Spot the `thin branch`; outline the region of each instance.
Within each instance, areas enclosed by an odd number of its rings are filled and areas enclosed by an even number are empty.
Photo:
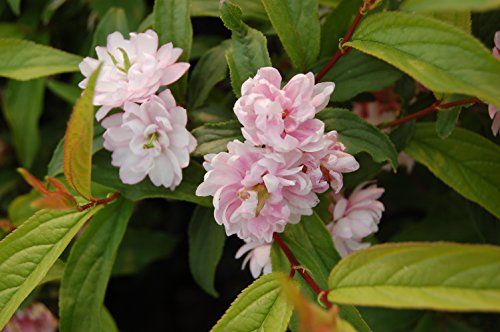
[[[98,205],[104,205],[109,203],[115,200],[120,196],[120,192],[114,192],[107,197],[103,199],[93,199],[88,203],[84,205],[78,206],[78,211],[83,211]]]
[[[309,274],[303,267],[301,267],[299,262],[290,249],[283,240],[276,232],[273,235],[274,242],[275,241],[284,253],[291,265],[291,270],[290,275],[292,278],[296,270],[311,288],[318,296],[323,302],[327,308],[331,308],[332,304],[327,297],[327,291],[320,288],[319,286]]]
[[[468,99],[442,104],[442,99],[437,101],[427,108],[423,110],[414,113],[388,123],[386,123],[379,125],[379,128],[382,129],[397,126],[404,123],[408,122],[414,119],[420,118],[437,110],[438,109],[446,109],[462,105],[480,102],[480,100],[476,98],[472,98]]]
[[[316,82],[320,81],[337,62],[342,56],[347,54],[351,49],[351,47],[343,47],[344,44],[349,41],[362,18],[367,12],[373,8],[377,0],[364,0],[362,5],[361,5],[353,22],[344,37],[340,41],[339,48],[337,51],[324,67],[316,74],[315,79]]]

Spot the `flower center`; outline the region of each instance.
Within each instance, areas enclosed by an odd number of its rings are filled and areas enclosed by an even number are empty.
[[[266,202],[269,197],[269,194],[264,184],[258,184],[248,189],[244,189],[238,192],[238,196],[242,201],[249,199],[250,197],[249,191],[252,191],[257,193],[257,200],[256,215],[257,217],[263,208]]]
[[[118,66],[118,61],[111,52],[107,51],[107,52],[116,68],[125,73],[126,74],[127,74],[129,69],[130,69],[131,65],[130,59],[128,55],[124,49],[122,48],[118,48],[118,50],[122,53],[124,61],[123,67]]]
[[[155,147],[155,145],[154,144],[158,137],[156,132],[153,132],[149,137],[147,143],[146,142],[143,146],[143,149],[150,149]]]

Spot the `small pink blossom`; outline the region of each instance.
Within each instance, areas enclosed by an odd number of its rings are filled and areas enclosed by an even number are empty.
[[[500,130],[500,109],[494,105],[489,103],[488,108],[489,115],[492,120],[492,124],[491,128],[494,136],[495,135],[496,136]],[[500,30],[495,33],[494,43],[495,41],[495,46],[494,46],[492,51],[494,56],[498,59],[500,59]]]
[[[24,309],[17,311],[1,332],[53,332],[57,331],[58,325],[58,321],[50,311],[44,304],[38,302],[34,302]]]
[[[120,178],[125,184],[136,184],[148,176],[155,186],[164,186],[173,190],[182,181],[182,168],[189,166],[190,154],[196,147],[196,140],[186,128],[187,118],[186,110],[176,104],[170,90],[165,90],[157,96],[153,95],[149,100],[140,105],[126,101],[124,108],[125,112],[116,113],[106,118],[102,123],[106,131],[104,135],[104,146],[107,150],[112,151],[112,165],[120,168],[119,172]]]
[[[364,102],[354,102],[352,111],[374,126],[376,126],[386,122],[389,122],[396,119],[400,112],[401,108],[401,103],[393,87],[381,91],[373,92],[375,99],[374,101]]]
[[[320,193],[324,192],[331,186],[335,193],[339,192],[343,185],[343,173],[355,172],[359,167],[359,164],[353,156],[345,152],[345,147],[342,143],[338,142],[338,135],[336,131],[332,131],[322,137],[321,141],[323,148],[316,152],[304,153],[303,162],[306,168],[305,172],[310,176],[314,192]]]
[[[311,179],[303,172],[302,157],[302,151],[294,150],[284,153],[279,153],[267,148],[256,147],[249,143],[242,143],[236,140],[228,144],[228,152],[206,155],[204,166],[207,171],[205,175],[204,182],[199,185],[196,192],[197,196],[213,196],[213,202],[215,209],[215,220],[220,224],[224,225],[228,236],[234,234],[245,240],[270,242],[274,232],[283,232],[286,224],[299,222],[302,215],[312,215],[312,209],[319,201],[312,189]]]
[[[238,259],[246,254],[246,255],[242,264],[242,269],[244,269],[249,262],[250,271],[254,279],[256,279],[261,275],[265,275],[271,273],[272,271],[271,259],[270,254],[272,243],[262,242],[255,242],[247,241],[237,252],[235,258]]]
[[[315,118],[315,114],[324,108],[328,104],[330,96],[334,89],[335,84],[330,82],[315,84],[313,73],[296,75],[281,89],[281,75],[275,68],[265,67],[258,70],[256,75],[243,83],[241,91],[242,96],[238,99],[234,107],[234,111],[238,119],[243,125],[242,132],[244,137],[255,145],[264,145],[272,148],[276,151],[284,152],[299,148],[304,151],[316,151],[322,147],[318,144],[322,137],[324,130],[324,123]]]
[[[378,231],[378,227],[382,214],[385,209],[383,203],[378,200],[384,192],[384,188],[379,188],[375,184],[369,185],[365,182],[357,186],[348,198],[346,198],[340,194],[332,195],[334,203],[330,207],[333,217],[333,221],[326,226],[331,233],[336,248],[340,255],[343,257],[353,251],[359,250],[367,247],[371,244],[362,242],[363,238]]]
[[[190,63],[176,62],[182,52],[182,49],[173,47],[172,43],[168,43],[158,48],[158,36],[153,30],[149,30],[144,33],[130,33],[130,40],[124,39],[121,33],[115,32],[107,36],[107,47],[97,46],[96,51],[98,59],[87,57],[80,63],[80,70],[86,78],[78,85],[82,88],[86,88],[89,76],[95,71],[101,61],[103,65],[95,87],[94,105],[102,106],[95,116],[99,122],[112,108],[121,107],[127,102],[143,103],[152,95],[156,93],[160,86],[168,85],[178,80],[189,69]]]

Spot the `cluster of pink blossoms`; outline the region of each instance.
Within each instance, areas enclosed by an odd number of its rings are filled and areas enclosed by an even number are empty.
[[[282,89],[281,85],[282,77],[276,69],[267,67],[259,70],[255,77],[249,79],[243,84],[240,97],[234,107],[234,112],[243,126],[242,131],[246,141],[242,142],[236,140],[228,144],[228,152],[206,155],[204,166],[207,171],[204,181],[198,188],[196,194],[200,196],[213,196],[216,221],[225,227],[227,235],[236,234],[247,243],[238,252],[238,257],[249,251],[244,263],[250,260],[251,273],[258,276],[261,270],[270,271],[269,252],[273,234],[283,232],[288,223],[297,224],[303,215],[312,215],[312,209],[319,201],[317,195],[331,188],[337,194],[343,186],[343,173],[352,172],[358,169],[359,165],[352,155],[346,153],[344,145],[337,141],[337,132],[324,133],[324,123],[315,117],[316,113],[325,108],[334,89],[334,83],[314,83],[313,73],[295,75]]]
[[[27,307],[21,310],[19,310],[15,313],[1,332],[57,332],[59,323],[57,319],[45,305],[39,302],[34,302]]]
[[[183,50],[175,47],[170,42],[158,48],[158,35],[150,29],[144,33],[130,33],[130,40],[125,39],[118,31],[108,35],[106,47],[96,46],[97,59],[86,57],[80,65],[81,71],[86,78],[80,83],[80,87],[85,88],[89,77],[102,62],[102,67],[95,88],[94,105],[102,106],[96,114],[97,120],[101,120],[114,108],[122,108],[123,112],[116,113],[106,118],[102,123],[106,131],[104,135],[104,147],[112,153],[112,165],[120,168],[119,173],[121,181],[127,184],[136,184],[148,176],[154,185],[167,187],[173,190],[182,180],[182,169],[188,166],[191,152],[196,148],[196,140],[186,128],[187,118],[186,110],[177,104],[168,88],[156,96],[159,87],[168,85],[178,80],[189,69],[189,63],[176,62]]]

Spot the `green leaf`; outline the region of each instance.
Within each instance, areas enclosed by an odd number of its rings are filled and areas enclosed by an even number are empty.
[[[500,0],[463,0],[459,1],[453,0],[407,0],[399,7],[403,10],[408,11],[462,11],[466,10],[481,11],[491,10],[493,9],[500,8]]]
[[[190,14],[191,6],[191,0],[155,0],[153,14],[154,18],[153,25],[154,29],[158,33],[160,45],[172,42],[174,46],[182,49],[183,51],[178,61],[183,61],[188,62],[191,52],[193,33]],[[187,86],[187,75],[184,75],[175,85],[180,91],[180,95],[184,97]]]
[[[63,168],[65,177],[70,185],[82,196],[87,199],[91,199],[91,177],[92,155],[93,126],[94,120],[94,108],[93,103],[94,89],[102,64],[100,64],[98,68],[93,72],[82,95],[78,100],[74,107],[68,123],[64,140],[63,155]]]
[[[45,6],[41,15],[42,21],[44,25],[48,24],[55,13],[66,1],[67,0],[49,0],[51,1],[47,2]]]
[[[20,24],[5,22],[1,22],[0,25],[0,38],[16,38],[21,39],[23,38],[33,30],[28,26],[25,26]]]
[[[500,219],[500,206],[495,198],[500,197],[500,174],[498,170],[500,166],[500,147],[487,139],[477,134],[458,127],[447,139],[443,140],[437,135],[434,123],[424,123],[416,125],[416,130],[411,140],[404,151],[420,163],[424,164],[433,174],[466,198],[482,206]]]
[[[140,271],[150,264],[158,260],[168,257],[172,252],[180,240],[172,235],[155,230],[137,229],[128,227],[119,249],[113,267],[112,276],[120,276],[134,274]]]
[[[331,301],[361,305],[400,308],[425,308],[439,310],[466,311],[500,311],[500,247],[484,245],[469,245],[440,242],[436,243],[407,243],[378,245],[352,254],[343,259],[331,272],[328,283],[330,291],[328,297]]]
[[[153,25],[159,36],[159,41],[161,45],[169,42],[173,43],[174,47],[179,47],[183,49],[183,52],[180,57],[180,61],[188,61],[191,50],[193,33],[190,16],[190,12],[191,0],[156,0],[154,6],[154,21]]]
[[[147,179],[135,185],[128,185],[121,182],[118,172],[118,168],[112,167],[110,154],[104,151],[95,154],[93,166],[93,176],[92,180],[97,183],[114,189],[120,192],[122,196],[133,201],[141,200],[147,198],[164,198],[188,201],[208,207],[212,206],[211,198],[207,197],[199,197],[195,195],[196,188],[203,180],[205,172],[202,166],[192,159],[189,166],[183,170],[183,182],[173,191],[164,187],[156,187]]]
[[[259,31],[251,28],[242,21],[242,13],[241,9],[229,0],[223,0],[220,6],[221,17],[226,27],[232,31],[231,40],[231,48],[226,51],[226,58],[229,66],[232,86],[236,96],[240,95],[241,86],[245,80],[255,75],[259,68],[268,66],[272,66],[267,47],[267,41],[264,35]]]
[[[71,250],[62,279],[59,297],[60,327],[61,331],[99,331],[101,326],[101,315],[105,293],[119,245],[123,237],[129,220],[132,214],[133,204],[123,199],[119,200],[108,205],[95,215],[80,237],[76,241]]]
[[[81,57],[47,46],[34,43],[29,41],[17,39],[0,38],[0,76],[20,80],[29,80],[60,73],[75,72],[79,70],[78,66],[82,59]]]
[[[336,108],[334,109],[328,108],[318,113],[317,117],[321,120],[325,122],[325,131],[328,132],[334,130],[338,131],[339,135],[339,140],[347,147],[347,151],[351,154],[356,154],[363,151],[369,153],[372,157],[374,161],[379,162],[388,161],[395,170],[397,166],[397,152],[393,144],[387,136],[375,127],[368,123],[357,115],[347,110]]]
[[[432,18],[412,14],[391,12],[374,14],[364,19],[355,32],[351,41],[345,44],[361,51],[380,58],[412,76],[432,91],[443,93],[460,93],[478,97],[496,105],[500,105],[500,62],[492,56],[490,51],[476,39],[458,28]]]
[[[437,114],[436,128],[438,136],[442,139],[447,138],[452,132],[455,129],[462,107],[455,107],[449,109],[443,110],[439,110]]]
[[[213,208],[206,208],[197,206],[190,222],[188,231],[189,239],[189,262],[191,273],[194,279],[200,286],[206,292],[214,297],[218,297],[218,293],[215,289],[214,284],[214,279],[217,266],[222,254],[226,237],[224,227],[217,224],[214,218],[214,213]]]
[[[211,332],[226,331],[237,331],[241,332],[260,331],[271,331],[275,332],[286,331],[292,312],[292,307],[288,302],[286,296],[281,287],[279,281],[280,274],[272,273],[271,274],[261,277],[254,282],[241,293],[232,304],[223,316],[212,329]]]
[[[3,108],[5,117],[9,125],[12,135],[13,143],[18,157],[22,165],[26,168],[30,168],[39,150],[40,138],[39,127],[38,123],[43,110],[45,85],[44,78],[27,82],[9,81],[5,90],[5,94],[3,102]]]
[[[72,105],[76,102],[82,93],[81,89],[74,85],[69,84],[61,82],[56,80],[51,79],[47,81],[47,88],[54,94],[67,102]]]
[[[282,240],[286,243],[302,266],[306,269],[317,283],[322,289],[327,289],[327,282],[329,273],[334,266],[340,261],[340,257],[334,247],[331,235],[318,215],[315,213],[311,216],[303,216],[300,223],[287,225],[285,232],[281,234]],[[340,306],[340,316],[351,323],[359,332],[369,332],[371,331],[358,312],[354,307],[347,305]],[[276,254],[281,250],[276,244],[273,244],[272,265],[274,271],[281,271],[289,274],[290,266],[285,257]],[[310,299],[317,300],[316,294],[311,290],[309,286],[297,272],[293,278],[301,284],[301,289],[305,290],[308,294]]]
[[[402,72],[390,65],[374,57],[362,53],[352,49],[346,56],[342,57],[334,67],[324,76],[323,80],[336,82],[335,90],[330,99],[337,102],[346,101],[354,97],[360,93],[381,90],[386,88],[393,84],[403,76]]]
[[[446,22],[457,27],[461,29],[465,32],[469,34],[471,33],[471,16],[470,12],[466,11],[447,11],[445,12],[432,12],[428,14],[430,16],[436,19],[441,21]]]
[[[205,155],[209,153],[216,153],[224,151],[227,151],[227,144],[234,140],[244,140],[241,131],[241,125],[236,119],[224,122],[216,123],[208,123],[193,130],[192,133],[196,138],[198,142],[197,148],[194,152],[194,155]]]
[[[102,331],[111,332],[118,332],[119,330],[114,319],[113,318],[111,314],[106,307],[102,307],[101,319],[101,323]]]
[[[142,20],[146,12],[146,6],[144,0],[89,0],[88,2],[92,10],[96,11],[101,18],[107,13],[109,9],[113,7],[118,8],[118,7],[123,9],[127,16],[127,20],[130,27],[134,29]]]
[[[19,16],[20,14],[20,12],[21,0],[7,0],[7,2],[9,5],[11,9],[16,16]]]
[[[313,64],[319,54],[320,48],[320,26],[318,8],[318,0],[262,0],[264,6],[273,26],[277,33],[286,51],[290,57],[295,68],[301,70],[305,70]]]
[[[259,21],[268,21],[268,17],[262,4],[260,1],[234,0],[233,2],[241,8],[243,13],[243,18],[247,19],[246,18]],[[220,4],[220,0],[193,0],[192,3],[191,15],[194,17],[203,17],[207,16],[212,17],[219,17],[220,14],[219,9]]]
[[[60,255],[79,230],[101,207],[97,207],[82,212],[41,210],[24,223],[0,242],[0,309],[0,329],[4,327],[17,308],[45,276]]]
[[[126,14],[123,8],[111,7],[106,13],[100,20],[96,28],[93,36],[92,45],[90,49],[90,53],[95,56],[95,47],[100,45],[103,46],[107,44],[107,36],[112,33],[116,31],[120,32],[126,36],[129,32],[129,28],[127,19]]]
[[[35,214],[39,209],[31,207],[31,204],[35,199],[40,198],[41,194],[34,190],[33,190],[28,193],[17,197],[10,202],[8,209],[8,219],[12,222],[14,226],[18,227],[20,225],[25,221]]]
[[[320,58],[325,57],[332,57],[334,53],[338,50],[339,44],[339,39],[345,36],[345,34],[355,17],[362,3],[362,0],[344,0],[326,16],[325,20],[321,28],[321,43]]]
[[[216,84],[224,80],[227,75],[227,65],[225,57],[225,52],[229,45],[228,41],[225,41],[220,44],[210,49],[202,55],[192,72],[189,82],[188,97],[188,109],[193,110],[198,108],[204,104],[209,94]]]

